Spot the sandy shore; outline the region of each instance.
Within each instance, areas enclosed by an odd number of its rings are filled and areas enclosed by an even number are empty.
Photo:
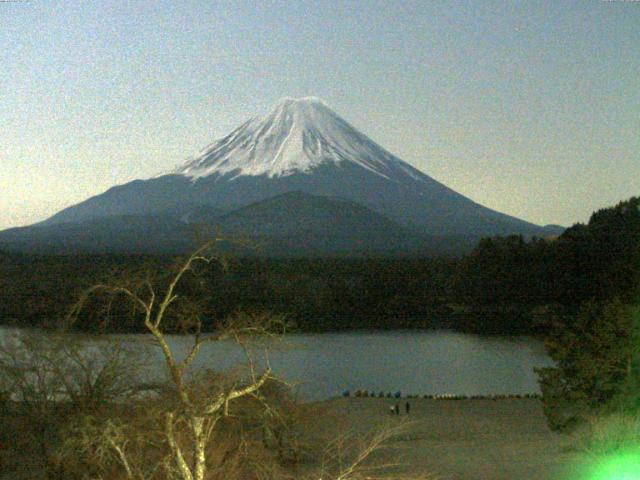
[[[407,415],[404,410],[405,399],[399,399],[401,415],[392,415],[388,410],[397,400],[382,398],[340,398],[310,404],[303,404],[306,431],[311,437],[335,439],[346,432],[352,432],[354,442],[366,437],[365,433],[383,425],[396,425],[408,423],[405,431],[390,443],[391,448],[380,451],[371,459],[375,462],[388,463],[401,459],[401,471],[407,474],[431,474],[432,480],[580,480],[569,474],[569,467],[578,457],[564,446],[569,442],[566,437],[548,430],[539,399],[457,400],[410,399],[411,411]],[[12,468],[0,469],[0,479],[29,479],[40,478],[37,457],[26,454],[22,459],[14,458]]]
[[[576,455],[565,448],[567,438],[548,430],[539,399],[470,400],[444,400],[410,399],[411,410],[408,416],[404,411],[405,398],[400,400],[401,416],[390,415],[389,406],[395,404],[395,399],[361,398],[340,398],[317,404],[327,409],[332,422],[324,423],[322,428],[339,430],[348,428],[361,432],[387,422],[411,422],[406,435],[402,435],[395,443],[409,472],[434,474],[434,478],[453,480],[568,480],[569,463],[576,459]],[[392,452],[382,454],[391,457]]]

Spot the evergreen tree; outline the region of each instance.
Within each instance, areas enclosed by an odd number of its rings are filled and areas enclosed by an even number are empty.
[[[592,300],[583,304],[576,316],[563,320],[555,320],[545,344],[548,353],[557,366],[537,369],[543,398],[543,409],[552,430],[563,430],[571,427],[590,414],[598,413],[610,406],[613,399],[618,398],[630,383],[639,351],[639,346],[636,341],[635,326],[630,307],[622,303],[617,297],[608,303],[602,305]]]

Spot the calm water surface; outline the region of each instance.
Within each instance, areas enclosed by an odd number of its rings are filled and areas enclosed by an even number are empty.
[[[276,374],[294,384],[299,394],[309,400],[317,400],[339,395],[345,390],[362,389],[372,391],[395,392],[399,390],[404,394],[457,394],[461,395],[535,393],[540,391],[532,368],[553,364],[546,355],[540,341],[526,337],[487,337],[443,331],[385,331],[288,335],[285,344],[269,342],[269,363]],[[228,370],[246,362],[245,352],[232,342],[210,343],[202,350],[194,366],[223,370]],[[179,359],[189,347],[188,337],[170,336],[170,342]],[[145,343],[143,336],[101,336],[99,342],[120,340]],[[149,376],[162,375],[160,352],[153,348],[153,368]],[[263,347],[257,345],[251,349],[254,356],[264,362]],[[7,329],[0,329],[0,334],[6,334]]]

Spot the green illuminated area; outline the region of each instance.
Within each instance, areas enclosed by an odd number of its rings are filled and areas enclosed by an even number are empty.
[[[602,457],[590,463],[584,468],[578,478],[580,480],[640,480],[640,447],[636,447],[635,449]]]

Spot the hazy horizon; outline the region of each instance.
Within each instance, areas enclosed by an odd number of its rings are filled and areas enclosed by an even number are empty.
[[[265,113],[282,97],[318,96],[355,127],[395,155],[458,192],[487,207],[542,225],[586,222],[593,211],[640,193],[640,2],[557,2],[521,4],[459,2],[449,5],[414,2],[278,2],[256,5],[250,2],[216,5],[204,1],[123,3],[108,1],[93,4],[71,1],[57,3],[31,2],[0,2],[0,40],[6,47],[0,55],[0,153],[0,229],[34,223],[115,185],[169,170],[251,117]]]

